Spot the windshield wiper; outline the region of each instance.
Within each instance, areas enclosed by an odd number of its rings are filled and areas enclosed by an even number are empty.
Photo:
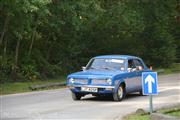
[[[115,68],[105,67],[92,67],[92,66],[88,69],[102,69],[113,70],[117,70]]]
[[[93,67],[92,66],[88,69],[99,69],[101,68]]]
[[[102,67],[102,69],[114,70],[116,70],[114,68],[106,67]]]

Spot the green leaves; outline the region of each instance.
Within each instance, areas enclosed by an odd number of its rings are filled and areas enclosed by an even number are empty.
[[[3,72],[4,75],[8,76],[12,70],[11,68],[14,64],[15,53],[18,57],[17,66],[18,70],[16,72],[22,76],[32,76],[37,73],[41,76],[52,77],[62,74],[65,74],[74,71],[79,70],[80,66],[84,66],[91,57],[103,54],[125,54],[136,55],[143,58],[148,65],[159,66],[167,66],[174,62],[179,60],[179,38],[179,24],[178,20],[179,4],[176,0],[163,1],[159,0],[154,1],[150,0],[115,0],[111,1],[103,0],[42,0],[0,0],[0,28],[1,32],[0,51],[1,63],[8,72]],[[16,46],[19,39],[20,39],[19,48]],[[18,51],[19,55],[14,52]],[[29,77],[25,77],[26,79],[30,79]],[[29,61],[24,63],[27,59]]]

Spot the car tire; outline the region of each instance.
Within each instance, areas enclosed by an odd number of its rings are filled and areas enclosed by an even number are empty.
[[[76,101],[76,100],[80,100],[82,96],[80,93],[72,92],[72,99]]]
[[[121,84],[122,85],[118,85],[120,86],[114,91],[113,96],[114,101],[122,101],[125,97],[126,93],[125,86]]]
[[[139,95],[142,96],[144,96],[142,91],[143,90],[139,91]]]
[[[92,96],[96,97],[100,97],[102,95],[98,94],[92,94]]]
[[[139,90],[139,95],[142,96],[146,96],[148,95],[144,95],[142,89],[140,92]]]

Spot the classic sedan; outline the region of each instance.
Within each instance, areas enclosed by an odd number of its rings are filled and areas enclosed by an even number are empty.
[[[79,100],[84,96],[88,94],[91,94],[95,96],[110,94],[112,95],[114,100],[116,101],[120,101],[125,97],[127,93],[140,92],[138,93],[142,94],[142,85],[141,78],[142,72],[148,72],[152,71],[148,69],[141,58],[133,56],[125,55],[106,55],[102,56],[98,56],[91,59],[86,66],[87,67],[82,67],[82,71],[70,74],[67,78],[67,85],[71,91],[73,100]]]

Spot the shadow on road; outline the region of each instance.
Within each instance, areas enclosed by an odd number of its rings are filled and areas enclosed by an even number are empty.
[[[86,98],[88,97],[86,97],[82,98],[82,101],[97,101],[110,102],[114,101],[113,98],[113,96],[111,95],[107,95],[109,96],[102,96],[94,97],[94,96]],[[138,94],[130,94],[126,95],[126,96],[124,100],[128,100],[126,99],[130,100],[128,99],[133,99],[141,97],[145,97],[146,96],[142,96]]]

